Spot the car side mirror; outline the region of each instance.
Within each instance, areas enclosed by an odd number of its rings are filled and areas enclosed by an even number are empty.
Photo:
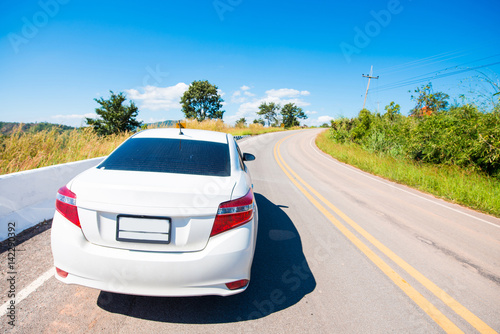
[[[253,154],[247,153],[243,153],[243,161],[251,161],[255,160],[255,156]]]

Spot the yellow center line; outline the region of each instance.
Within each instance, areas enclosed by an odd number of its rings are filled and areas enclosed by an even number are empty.
[[[419,272],[372,236],[315,190],[294,172],[283,159],[280,152],[280,147],[283,142],[290,137],[297,134],[293,134],[284,138],[277,142],[274,148],[274,157],[280,167],[287,176],[308,199],[357,247],[375,264],[440,326],[448,333],[459,333],[463,332],[431,303],[410,285],[387,264],[371,250],[358,238],[351,232],[311,195],[302,185],[303,185],[313,194],[374,246],[387,256],[399,266],[445,303],[448,306],[474,327],[481,333],[496,333],[493,329]]]

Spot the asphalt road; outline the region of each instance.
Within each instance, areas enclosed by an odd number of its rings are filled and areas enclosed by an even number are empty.
[[[500,331],[500,220],[435,198],[431,196],[368,174],[334,160],[320,152],[314,145],[314,139],[320,130],[305,130],[264,135],[241,141],[240,145],[243,151],[255,154],[257,159],[247,164],[251,171],[259,210],[259,233],[250,286],[244,293],[229,297],[155,298],[114,294],[77,286],[64,285],[53,278],[36,280],[51,269],[50,230],[40,232],[17,246],[15,261],[15,291],[27,296],[16,303],[15,326],[9,325],[7,315],[0,316],[1,332],[24,333],[76,333],[99,332],[126,333],[147,332],[231,333],[235,332],[314,333],[487,333]],[[3,252],[0,259],[1,271],[2,304],[8,301],[9,281],[7,252]]]

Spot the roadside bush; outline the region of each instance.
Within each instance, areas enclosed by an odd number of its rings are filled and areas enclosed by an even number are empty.
[[[470,105],[454,106],[447,111],[440,112],[432,116],[424,117],[411,132],[411,140],[408,147],[408,154],[412,159],[430,163],[454,165],[480,170],[492,175],[497,175],[500,168],[500,112],[482,113],[474,106]]]
[[[337,143],[356,143],[368,151],[389,155],[396,158],[404,158],[427,163],[453,165],[487,173],[489,175],[500,177],[500,111],[496,110],[487,113],[479,111],[474,105],[456,105],[429,116],[415,117],[408,117],[393,113],[382,115],[372,113],[364,108],[357,117],[352,119],[342,118],[331,122],[330,138]]]
[[[401,157],[405,155],[405,151],[411,127],[414,120],[410,118],[397,114],[385,115],[374,114],[364,109],[357,118],[350,119],[346,118],[331,121],[332,127],[330,133],[330,137],[334,142],[342,144],[349,142],[358,144],[370,152],[386,153],[394,157]]]
[[[366,109],[362,109],[359,114],[357,118],[354,122],[354,126],[351,132],[351,137],[354,142],[361,143],[365,136],[369,135],[370,128],[373,122],[375,117],[370,111]]]
[[[338,143],[343,144],[351,140],[350,133],[353,127],[354,121],[351,119],[343,118],[339,118],[341,119],[331,121],[331,127],[330,136],[332,140]]]

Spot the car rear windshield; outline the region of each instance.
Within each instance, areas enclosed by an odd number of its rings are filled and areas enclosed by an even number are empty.
[[[115,170],[170,173],[199,175],[222,176],[230,176],[230,172],[229,149],[227,144],[203,141],[159,138],[132,138],[127,141],[116,150],[97,167],[100,168]]]

